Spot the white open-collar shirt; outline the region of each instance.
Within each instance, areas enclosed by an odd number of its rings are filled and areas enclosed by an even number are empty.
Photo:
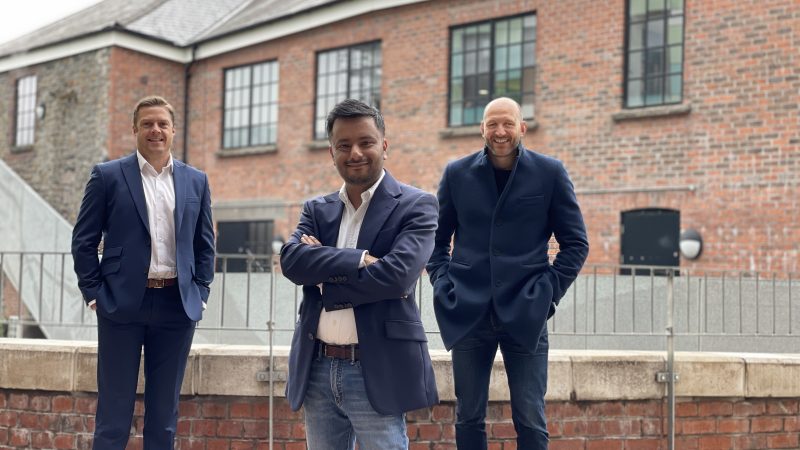
[[[347,195],[344,183],[339,192],[339,197],[344,204],[344,207],[336,247],[341,248],[356,248],[361,226],[374,194],[386,174],[383,170],[378,180],[368,189],[361,194],[362,203],[356,210]],[[358,337],[353,308],[331,311],[327,311],[323,308],[321,314],[317,331],[317,338],[326,343],[338,345],[358,344]],[[364,267],[363,254],[359,267]]]

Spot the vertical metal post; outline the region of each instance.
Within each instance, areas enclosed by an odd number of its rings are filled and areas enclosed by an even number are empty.
[[[23,300],[23,290],[24,254],[20,251],[19,258],[18,278],[17,291],[17,295],[18,303],[17,308],[18,320],[16,326],[16,338],[24,338],[24,322],[25,318]]]
[[[667,290],[667,371],[668,380],[667,382],[668,410],[668,450],[674,450],[675,418],[675,395],[674,386],[675,382],[674,365],[674,301],[674,270],[669,270]]]
[[[270,291],[269,314],[268,330],[269,352],[269,443],[269,450],[273,450],[274,441],[273,437],[274,423],[274,344],[274,306],[276,299],[277,292],[276,285],[277,278],[275,274],[278,266],[278,255],[273,255],[271,262],[270,281],[271,279]]]

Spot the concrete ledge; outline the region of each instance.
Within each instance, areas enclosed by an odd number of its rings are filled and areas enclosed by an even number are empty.
[[[659,399],[666,395],[666,385],[656,381],[656,373],[665,370],[666,356],[663,352],[551,350],[549,361],[549,382],[547,399],[551,401],[584,401]],[[732,397],[749,398],[772,397],[800,397],[800,354],[751,354],[680,352],[675,354],[675,370],[680,376],[675,393],[680,397]],[[0,388],[57,391],[96,392],[96,343],[91,342],[26,339],[0,339]],[[183,395],[269,396],[269,383],[257,380],[257,373],[267,371],[269,366],[269,351],[265,346],[195,345],[191,350],[182,391]],[[441,401],[455,400],[450,355],[440,349],[431,351]],[[283,396],[288,357],[288,346],[274,347],[274,373],[273,394]],[[499,351],[490,385],[490,401],[509,400],[505,371]]]

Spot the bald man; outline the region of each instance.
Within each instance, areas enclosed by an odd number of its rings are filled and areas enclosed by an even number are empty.
[[[526,149],[521,142],[526,130],[519,105],[510,98],[497,98],[486,106],[480,127],[485,143],[484,149],[446,165],[438,191],[439,215],[434,251],[426,267],[434,290],[434,307],[444,344],[452,353],[457,408],[456,441],[459,450],[487,448],[485,421],[490,373],[497,349],[501,350],[509,384],[513,419],[519,449],[547,449],[549,443],[543,404],[547,383],[548,339],[546,321],[554,314],[559,301],[577,276],[588,254],[588,243],[583,218],[568,174],[560,161]],[[552,264],[548,257],[548,243],[552,235],[559,243],[559,252]]]

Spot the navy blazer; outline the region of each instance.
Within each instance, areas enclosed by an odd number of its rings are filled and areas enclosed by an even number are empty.
[[[437,203],[433,195],[398,182],[387,172],[374,193],[361,227],[356,249],[336,247],[344,205],[337,192],[305,202],[297,229],[283,246],[280,257],[283,274],[294,283],[303,286],[303,298],[291,345],[286,395],[293,410],[301,408],[306,393],[320,315],[323,307],[328,311],[353,307],[359,342],[360,361],[368,398],[373,408],[381,414],[396,414],[433,405],[439,400],[427,345],[427,339],[415,300],[415,285],[432,250],[436,225]],[[364,249],[381,260],[359,270],[359,263]],[[322,246],[310,246],[299,242],[302,234],[314,236],[321,242]]]
[[[504,327],[520,345],[535,351],[540,336],[560,299],[577,276],[588,254],[588,242],[583,218],[570,180],[563,164],[556,159],[532,152],[520,145],[519,155],[503,192],[498,194],[492,164],[485,149],[447,164],[437,193],[440,208],[435,247],[427,267],[434,290],[434,309],[445,346],[450,349],[476,325],[492,306]],[[551,265],[548,258],[548,243],[552,234],[559,245],[559,252]],[[454,235],[452,256],[451,239]]]
[[[151,243],[146,202],[138,160],[135,152],[128,156],[94,166],[88,182],[72,236],[72,253],[79,287],[86,302],[96,299],[98,312],[107,317],[123,322],[139,309],[145,292],[151,254]],[[173,158],[173,180],[175,192],[175,225],[177,276],[182,302],[187,315],[194,322],[202,318],[202,303],[208,299],[210,285],[214,275],[214,234],[211,213],[209,183],[204,173]],[[102,236],[104,242],[102,260],[98,260],[98,246]]]

